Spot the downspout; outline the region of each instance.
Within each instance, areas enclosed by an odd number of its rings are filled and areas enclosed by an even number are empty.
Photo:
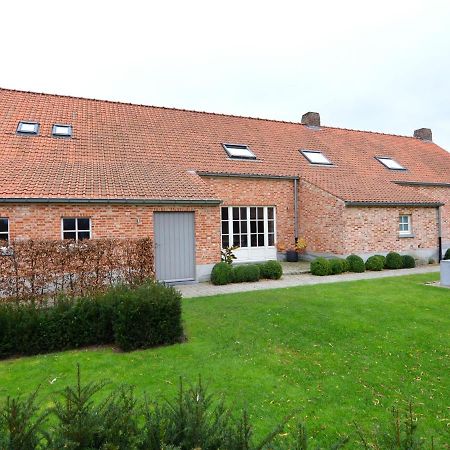
[[[437,208],[437,216],[438,236],[438,262],[441,262],[442,256],[442,229],[441,212],[441,208],[439,205]]]
[[[298,239],[298,179],[296,178],[292,181],[294,181],[294,233],[295,243],[297,243]]]

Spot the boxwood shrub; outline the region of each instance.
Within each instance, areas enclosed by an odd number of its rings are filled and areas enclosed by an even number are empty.
[[[416,265],[415,258],[410,255],[402,255],[402,264],[403,268],[414,268]]]
[[[258,265],[254,264],[247,264],[241,265],[234,266],[232,271],[233,275],[233,282],[237,283],[246,282],[250,282],[259,281],[260,277],[260,269]]]
[[[450,248],[448,249],[447,249],[444,255],[443,259],[446,260],[450,260]]]
[[[211,274],[211,282],[215,285],[225,285],[231,283],[233,280],[232,266],[225,262],[221,262],[214,265]]]
[[[385,263],[385,267],[388,269],[399,269],[403,268],[403,261],[401,255],[395,252],[391,252],[387,254]]]
[[[274,260],[271,260],[264,263],[260,264],[259,263],[260,274],[261,278],[266,279],[280,279],[283,273],[282,267],[280,263],[279,262]]]
[[[11,303],[0,303],[0,358],[17,355],[28,355],[58,351],[94,345],[116,344],[124,350],[128,350],[175,342],[183,337],[181,317],[181,295],[172,288],[153,282],[149,282],[136,288],[126,287],[116,287],[103,294],[90,297],[76,298],[62,298],[50,301]]]
[[[378,254],[375,254],[377,255],[373,255],[379,258],[383,261],[383,265],[385,269],[386,265],[386,256]]]
[[[349,270],[350,272],[361,273],[365,271],[365,265],[363,259],[357,255],[352,254],[346,258],[347,261],[349,266]]]
[[[370,256],[367,260],[365,264],[366,270],[373,271],[382,271],[384,268],[384,258],[381,257],[377,255],[373,255],[375,256]]]
[[[333,274],[340,274],[344,271],[344,267],[343,260],[339,258],[334,258],[330,260],[329,259],[330,269],[330,273]]]
[[[318,276],[323,276],[330,275],[331,273],[331,268],[330,261],[322,257],[317,258],[311,262],[311,266],[310,269],[312,274]]]

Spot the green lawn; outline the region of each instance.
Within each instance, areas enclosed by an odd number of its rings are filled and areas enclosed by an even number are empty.
[[[0,362],[0,401],[10,394],[28,393],[41,383],[41,397],[49,400],[49,394],[74,381],[76,363],[80,362],[84,380],[111,379],[115,385],[125,382],[135,385],[138,393],[148,392],[155,396],[174,395],[179,376],[194,382],[199,373],[214,392],[225,394],[230,403],[248,407],[259,432],[266,431],[288,412],[299,410],[298,416],[306,421],[310,434],[325,444],[341,433],[353,432],[353,420],[366,426],[378,418],[387,418],[392,405],[404,406],[412,399],[423,426],[430,434],[439,435],[441,445],[448,437],[443,435],[449,428],[449,403],[450,291],[424,285],[424,281],[437,280],[438,274],[422,275],[281,289],[184,300],[184,318],[188,343],[126,354],[107,349],[93,349],[9,360]]]

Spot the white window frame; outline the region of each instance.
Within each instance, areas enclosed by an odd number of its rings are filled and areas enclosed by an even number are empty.
[[[235,234],[233,231],[233,208],[246,208],[247,238],[247,246],[238,248],[250,249],[267,248],[275,248],[276,246],[277,229],[276,216],[276,206],[223,206],[222,208],[227,208],[228,210],[228,228],[229,246],[232,248]],[[264,246],[251,246],[251,225],[250,212],[251,208],[263,208],[264,233]],[[273,208],[273,222],[274,226],[273,233],[273,245],[269,245],[269,235],[268,226],[269,222],[268,215],[268,208]],[[221,230],[221,245],[223,249],[223,240],[222,227]],[[221,218],[221,224],[224,222]],[[240,237],[242,233],[239,232]],[[257,232],[256,234],[262,234]],[[222,215],[222,209],[221,210]]]
[[[38,135],[39,133],[39,123],[30,121],[19,121],[16,131],[18,134],[25,135]],[[33,130],[28,130],[22,129],[23,124],[24,125],[31,125],[33,126]]]
[[[404,167],[397,161],[391,157],[386,156],[382,156],[380,157],[376,157],[376,158],[382,165],[390,170],[404,171],[407,169]],[[394,167],[390,165],[390,162],[394,163]]]
[[[305,149],[300,151],[304,157],[308,160],[309,163],[313,165],[324,166],[332,166],[333,164],[325,154],[321,151],[318,151]],[[312,159],[312,155],[320,155],[323,159],[323,161],[315,161]]]
[[[52,135],[55,137],[63,137],[68,138],[72,137],[72,127],[71,125],[63,124],[54,124],[52,128]],[[58,129],[59,128],[63,128],[67,129],[67,133],[61,133],[57,131]]]
[[[0,242],[0,247],[2,247],[1,243],[2,244],[4,242],[9,245],[10,235],[9,237],[10,231],[9,218],[5,217],[0,217],[1,220],[6,220],[7,222],[7,231],[5,232],[0,232],[0,236],[5,236],[6,234],[6,240],[1,239]]]
[[[222,144],[226,152],[231,159],[254,160],[256,160],[256,156],[251,150],[248,145],[240,144],[236,144],[224,143]],[[233,154],[233,149],[237,150],[241,150],[247,153],[246,155],[242,154],[241,155],[237,154]]]
[[[88,232],[89,232],[89,238],[87,239],[92,239],[92,221],[90,217],[62,217],[61,220],[61,239],[65,241],[64,234],[65,233],[75,233],[75,241],[78,242],[79,240],[79,236],[78,238],[79,233]],[[88,219],[89,221],[89,229],[87,230],[79,230],[78,227],[78,219]],[[64,220],[75,220],[75,229],[65,230],[64,229]]]
[[[411,214],[400,214],[399,219],[399,235],[411,235],[412,233],[412,218]],[[402,229],[402,225],[403,226],[407,224],[407,229]],[[406,221],[402,220],[402,219],[406,218]]]

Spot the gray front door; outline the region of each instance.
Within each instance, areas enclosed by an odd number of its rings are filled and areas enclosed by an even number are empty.
[[[161,281],[186,281],[195,279],[195,244],[194,213],[188,212],[154,212],[154,219],[155,262],[157,279]]]

